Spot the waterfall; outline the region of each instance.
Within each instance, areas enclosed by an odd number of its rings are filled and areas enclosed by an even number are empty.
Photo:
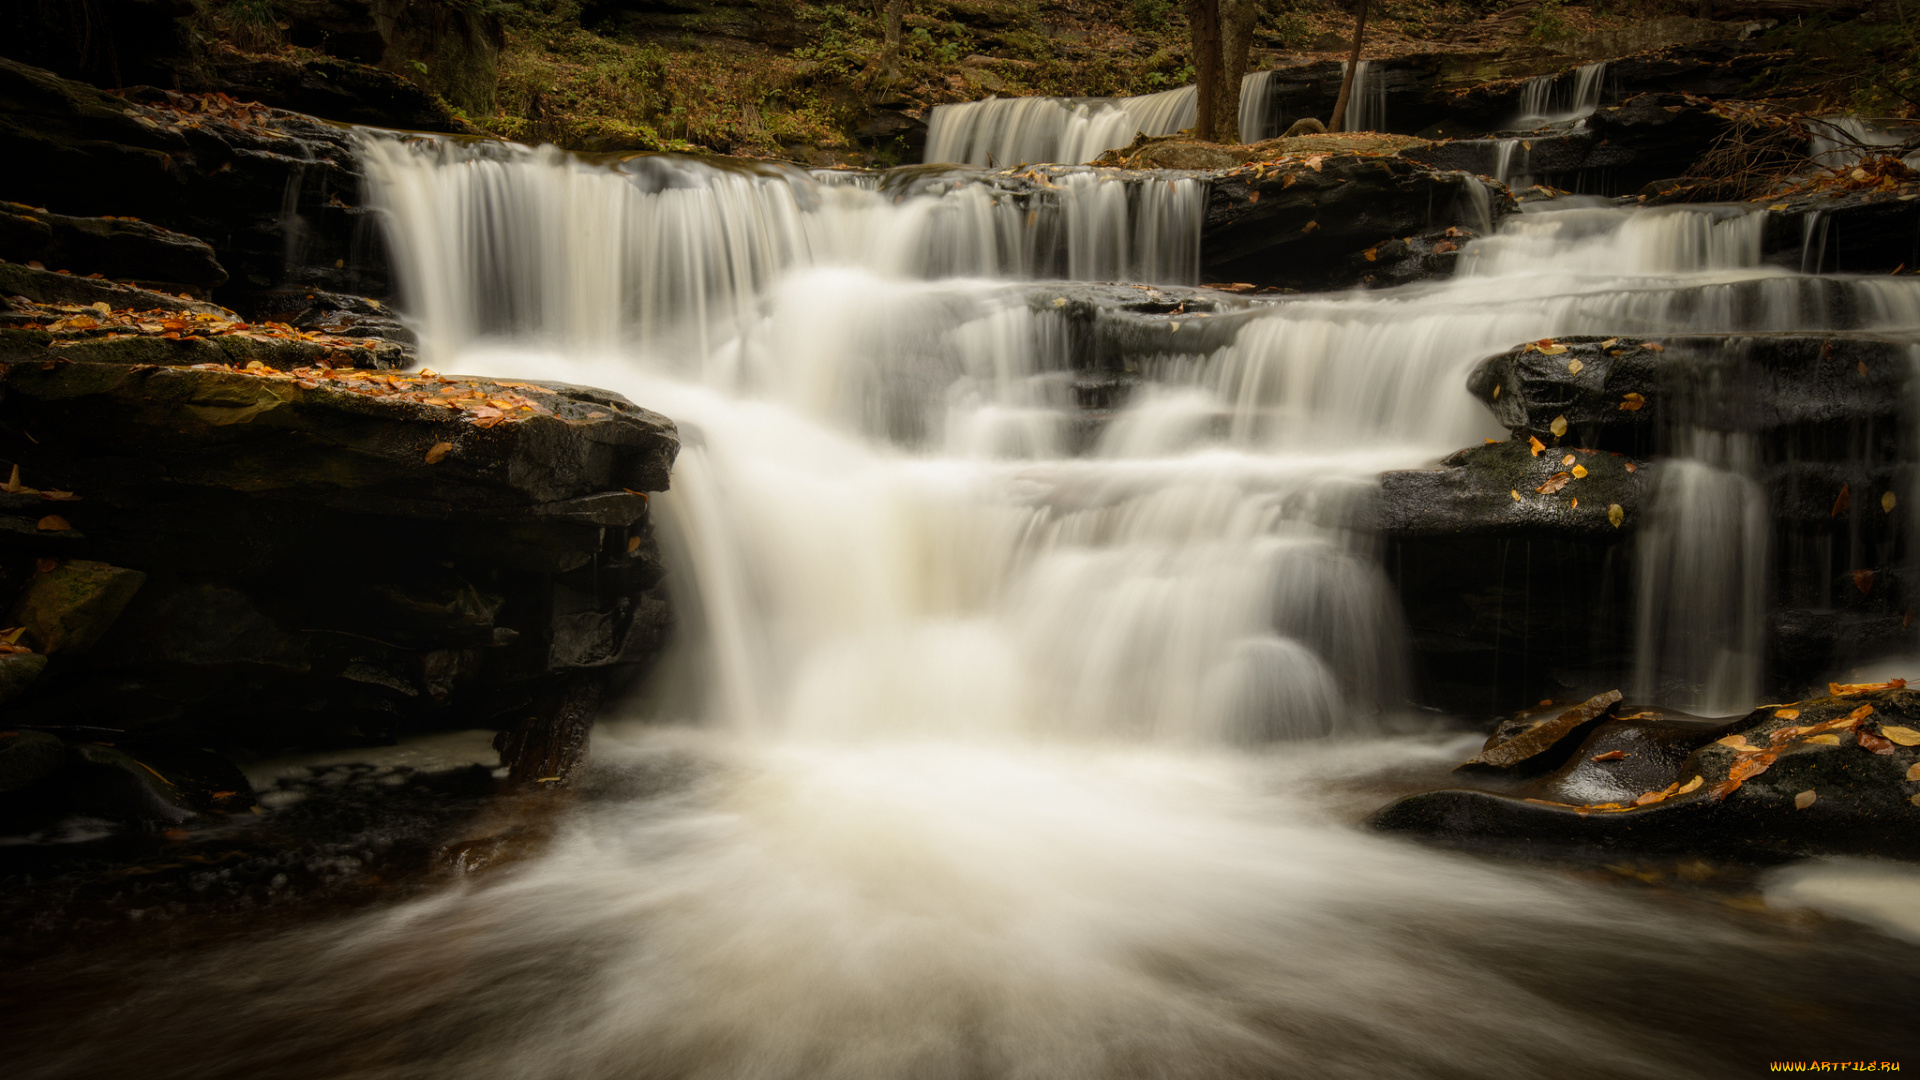
[[[1581,66],[1570,72],[1530,79],[1521,88],[1519,113],[1512,125],[1516,128],[1529,128],[1570,122],[1590,115],[1598,109],[1605,84],[1607,64],[1603,61]]]
[[[1753,437],[1695,431],[1660,469],[1636,551],[1637,622],[1634,691],[1637,700],[1656,701],[1708,715],[1726,715],[1749,709],[1760,690],[1768,584],[1770,523],[1765,492],[1752,476],[1759,457]]]
[[[1373,61],[1361,60],[1354,69],[1353,83],[1343,117],[1343,131],[1383,132],[1387,130],[1386,81],[1373,75]],[[1344,77],[1349,62],[1343,61],[1341,68]]]
[[[929,163],[953,163],[1001,167],[1043,162],[1078,163],[1092,160],[1108,149],[1127,146],[1138,133],[1153,136],[1174,134],[1195,124],[1197,99],[1192,85],[1144,95],[1118,98],[993,97],[973,102],[936,106],[931,114],[924,160]],[[1271,71],[1258,71],[1243,76],[1239,112],[1242,141],[1252,142],[1272,136]]]
[[[1484,738],[1408,710],[1407,644],[1371,514],[1380,476],[1506,436],[1463,383],[1484,356],[1547,336],[1862,330],[1920,336],[1920,289],[1910,277],[1814,277],[1761,263],[1762,217],[1739,208],[1533,205],[1462,247],[1456,276],[1404,288],[1182,304],[1198,263],[1200,184],[1085,169],[909,169],[859,176],[655,155],[597,159],[472,142],[362,133],[367,195],[385,223],[406,312],[439,370],[601,385],[675,418],[684,440],[670,490],[650,500],[679,625],[650,685],[596,721],[591,760],[564,792],[529,793],[472,819],[472,849],[505,852],[501,864],[319,919],[278,918],[211,949],[202,933],[126,935],[137,963],[105,948],[38,960],[47,999],[10,1001],[13,1071],[28,1077],[522,1077],[532,1080],[1225,1077],[1477,1076],[1492,1080],[1746,1074],[1812,1029],[1870,1059],[1898,1059],[1885,1008],[1911,985],[1911,955],[1857,928],[1766,919],[1574,873],[1416,846],[1353,826],[1389,795],[1443,776]],[[1715,430],[1682,414],[1636,542],[1642,677],[1656,699],[1716,709],[1751,705],[1769,523],[1754,432]],[[185,872],[217,892],[227,874],[318,873],[358,853],[307,845],[287,864],[222,858]],[[1123,347],[1089,348],[1089,325],[1144,328]],[[1783,1025],[1782,989],[1831,1008]]]

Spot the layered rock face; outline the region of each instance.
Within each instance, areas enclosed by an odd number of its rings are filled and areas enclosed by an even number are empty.
[[[218,311],[15,303],[0,356],[0,435],[16,471],[5,492],[0,537],[15,633],[5,681],[10,721],[58,734],[111,730],[144,745],[272,750],[386,741],[413,732],[452,728],[498,728],[515,779],[563,777],[579,754],[592,710],[579,705],[649,664],[670,622],[645,493],[664,490],[678,442],[671,422],[613,395],[574,387],[397,373],[370,366],[393,358],[394,344],[239,322]],[[150,766],[161,803],[181,788],[162,765]],[[188,803],[180,809],[206,813],[229,808]]]

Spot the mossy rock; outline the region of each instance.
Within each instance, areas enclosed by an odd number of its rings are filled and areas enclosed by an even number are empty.
[[[26,628],[29,639],[45,654],[84,653],[105,635],[147,579],[145,573],[87,560],[70,560],[32,578],[16,603],[11,617]]]

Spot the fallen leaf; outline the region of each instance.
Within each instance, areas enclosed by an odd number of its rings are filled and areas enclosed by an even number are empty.
[[[446,458],[453,448],[452,444],[448,442],[437,442],[426,452],[425,461],[429,464],[436,464]]]
[[[1442,240],[1435,243],[1432,248],[1433,254],[1447,254],[1458,250],[1458,245],[1450,240]]]
[[[1516,489],[1509,492],[1513,501],[1519,502],[1522,498]]]
[[[1862,595],[1866,595],[1871,592],[1874,581],[1874,571],[1870,569],[1852,571],[1852,578],[1855,585]]]
[[[1564,415],[1559,415],[1549,424],[1549,429],[1556,438],[1563,437],[1568,429],[1568,423]]]
[[[1630,461],[1624,464],[1625,471],[1630,474],[1637,473],[1637,465]]]
[[[1484,764],[1507,767],[1532,757],[1550,748],[1571,732],[1606,712],[1621,700],[1621,692],[1615,690],[1593,697],[1552,719],[1540,723],[1503,742],[1483,749],[1469,764]]]
[[[1867,693],[1903,689],[1907,686],[1907,679],[1897,678],[1881,683],[1863,683],[1855,684],[1829,683],[1828,688],[1830,696],[1850,696]]]
[[[1593,756],[1590,760],[1594,762],[1621,760],[1627,756],[1624,751],[1617,750]]]
[[[1565,487],[1572,477],[1568,472],[1556,472],[1541,485],[1535,489],[1537,493],[1546,494],[1551,494]]]
[[[1610,338],[1599,343],[1598,347],[1604,349],[1614,346],[1618,340],[1617,338]]]
[[[1545,447],[1543,443],[1535,437],[1529,436],[1529,443],[1532,455],[1537,457],[1544,451]]]
[[[1624,519],[1624,511],[1620,504],[1610,504],[1608,508],[1608,521],[1616,528],[1621,527]]]
[[[1569,453],[1562,458],[1561,463],[1563,465],[1572,465],[1576,460],[1576,455]]]
[[[1732,735],[1716,740],[1716,744],[1726,746],[1740,753],[1758,752],[1760,748],[1752,745],[1746,741],[1744,735]]]
[[[43,557],[36,560],[36,570],[40,573],[51,573],[60,566],[59,560],[52,558]]]
[[[1636,392],[1631,392],[1623,395],[1623,400],[1618,407],[1619,411],[1637,411],[1644,407],[1646,403],[1644,396]]]
[[[1920,761],[1909,767],[1904,779],[1910,782],[1920,782]]]
[[[1806,738],[1804,745],[1814,745],[1837,746],[1840,742],[1839,735],[1830,732]]]
[[[1319,223],[1315,220],[1307,223],[1300,231],[1304,234],[1309,234],[1319,229]]]
[[[73,528],[67,520],[57,515],[47,515],[37,521],[37,528],[42,531],[66,531]]]
[[[1497,384],[1493,391],[1491,396],[1492,400],[1498,400],[1502,389],[1501,385]]]
[[[1911,796],[1909,800],[1911,804],[1917,807],[1920,807],[1920,793],[1914,794],[1916,795]]]
[[[1783,708],[1775,711],[1774,716],[1779,719],[1791,721],[1799,718],[1801,714],[1799,710],[1790,708]]]
[[[1766,751],[1751,755],[1743,754],[1737,757],[1730,769],[1727,779],[1715,785],[1708,794],[1715,799],[1724,799],[1738,789],[1745,781],[1763,773],[1777,760],[1777,752]]]
[[[1558,344],[1551,343],[1540,346],[1539,351],[1547,355],[1556,355],[1563,354],[1569,351],[1567,346]]]
[[[1856,366],[1857,371],[1860,376],[1865,377],[1869,374],[1868,367],[1864,361],[1859,361]]]
[[[1862,748],[1877,755],[1890,756],[1895,752],[1894,744],[1887,740],[1866,729],[1862,728],[1854,732],[1856,743]]]
[[[1844,483],[1833,504],[1830,517],[1835,517],[1849,509],[1851,499],[1850,494],[1850,486]]]
[[[1897,505],[1898,500],[1896,494],[1891,491],[1884,492],[1880,500],[1880,504],[1884,512],[1891,513]]]
[[[1571,471],[1572,476],[1577,479],[1582,478],[1588,475],[1588,470],[1583,466],[1579,465],[1575,465]]]
[[[1879,729],[1879,735],[1901,746],[1920,746],[1920,730],[1901,725],[1887,725],[1883,723]]]
[[[1570,500],[1570,509],[1577,509],[1578,505],[1578,498],[1574,498]]]
[[[637,551],[643,541],[638,535],[629,538],[626,550],[630,553]]]
[[[1664,352],[1664,346],[1655,342],[1643,342],[1641,347],[1647,350],[1657,352]]]
[[[1676,791],[1675,794],[1686,794],[1698,789],[1704,784],[1704,777],[1697,775]]]
[[[1816,790],[1810,789],[1799,793],[1794,797],[1795,808],[1803,810],[1814,804],[1817,798]]]
[[[1649,791],[1639,796],[1633,800],[1633,805],[1637,807],[1655,804],[1663,801],[1670,797],[1670,791]]]
[[[1584,364],[1577,358],[1570,361],[1567,366],[1568,373],[1571,375],[1577,375],[1584,368]]]

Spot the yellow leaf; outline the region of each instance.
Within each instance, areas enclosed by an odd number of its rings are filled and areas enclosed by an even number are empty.
[[[1794,800],[1796,808],[1804,810],[1814,804],[1817,798],[1816,790],[1810,789],[1797,794]]]
[[[425,456],[425,461],[429,464],[437,464],[447,456],[453,448],[452,444],[447,442],[438,442],[429,449]]]
[[[1884,513],[1890,513],[1894,510],[1897,504],[1897,497],[1894,492],[1888,491],[1882,495],[1880,502]]]
[[[1588,474],[1588,470],[1583,466],[1575,465],[1571,471],[1573,476],[1577,479],[1583,478]]]
[[[1544,444],[1537,439],[1537,437],[1529,436],[1529,442],[1532,455],[1537,457],[1542,453],[1545,448]]]
[[[1716,744],[1726,746],[1738,752],[1751,752],[1759,750],[1747,742],[1743,735],[1732,735],[1716,740]]]
[[[1839,736],[1831,732],[1813,736],[1805,740],[1805,745],[1828,745],[1835,746],[1839,745]]]
[[[1563,437],[1566,433],[1568,429],[1568,423],[1564,415],[1559,415],[1553,420],[1549,426],[1551,432],[1556,438]]]
[[[1567,346],[1556,344],[1547,344],[1539,347],[1539,351],[1547,355],[1556,355],[1563,354],[1569,351]]]
[[[1576,456],[1570,452],[1561,459],[1561,465],[1572,465],[1576,460]]]
[[[628,553],[632,553],[638,550],[642,542],[641,536],[634,536],[629,539],[627,546]]]
[[[1697,789],[1703,785],[1704,781],[1702,776],[1696,775],[1693,779],[1679,788],[1675,794],[1685,794]]]
[[[1517,502],[1522,498],[1516,489],[1509,492],[1513,500]]]
[[[1567,368],[1569,374],[1576,375],[1583,369],[1584,365],[1578,358],[1569,361]]]
[[[10,645],[17,644],[25,631],[25,627],[15,627],[0,634],[0,640]]]
[[[1617,338],[1611,338],[1599,343],[1598,347],[1604,349],[1610,348],[1619,342]]]
[[[1911,727],[1881,724],[1880,734],[1885,738],[1899,745],[1906,746],[1913,746],[1920,745],[1920,732]]]
[[[1618,504],[1610,504],[1608,508],[1608,520],[1614,527],[1618,528],[1622,525],[1624,518],[1624,509]]]
[[[66,519],[57,515],[49,515],[40,519],[37,523],[37,528],[42,531],[69,531],[72,527]]]
[[[1791,721],[1799,718],[1800,714],[1800,710],[1789,708],[1782,708],[1775,711],[1774,716],[1779,719]]]
[[[1909,800],[1911,804],[1917,807],[1920,807],[1920,794],[1914,794]]]
[[[27,490],[21,482],[20,468],[17,464],[12,467],[10,476],[5,485],[0,489],[10,493],[19,493]]]
[[[1920,782],[1920,763],[1917,763],[1910,767],[1905,776],[1905,779],[1910,782]]]
[[[1497,401],[1502,389],[1500,385],[1496,385],[1491,396],[1493,400]]]

